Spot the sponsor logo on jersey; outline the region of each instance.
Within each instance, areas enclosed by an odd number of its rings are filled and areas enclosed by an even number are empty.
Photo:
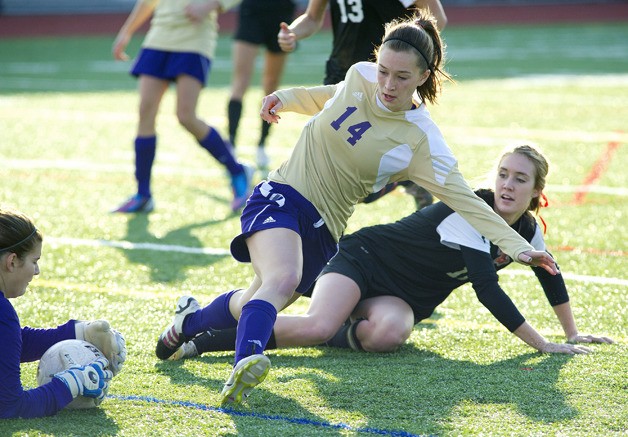
[[[363,93],[358,91],[356,91],[351,94],[359,101],[362,101],[363,99]]]
[[[263,224],[273,223],[277,221],[271,216],[267,217],[263,222]]]

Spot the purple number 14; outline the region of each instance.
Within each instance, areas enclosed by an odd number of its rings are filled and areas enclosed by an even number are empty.
[[[372,125],[367,121],[363,121],[350,125],[347,130],[351,136],[346,140],[354,147],[356,143],[363,135]],[[341,126],[358,108],[351,106],[346,108],[345,112],[339,117],[330,124],[337,132]]]

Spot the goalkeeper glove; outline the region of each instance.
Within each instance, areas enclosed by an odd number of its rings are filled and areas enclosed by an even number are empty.
[[[106,357],[109,362],[110,368],[114,375],[117,375],[121,369],[123,364],[126,359],[127,352],[124,337],[117,331],[111,328],[109,322],[105,320],[97,320],[89,322],[77,321],[75,325],[75,335],[76,339],[87,341],[95,346]]]
[[[84,366],[77,366],[71,367],[64,371],[57,373],[53,377],[62,380],[70,391],[73,398],[80,396],[84,396],[90,398],[94,398],[98,401],[102,401],[107,393],[109,382],[113,376],[112,372],[104,369],[110,364],[102,357]]]

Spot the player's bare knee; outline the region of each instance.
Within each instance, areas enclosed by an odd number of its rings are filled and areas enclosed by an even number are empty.
[[[299,273],[287,270],[283,270],[269,278],[262,280],[262,288],[272,289],[283,295],[287,298],[291,297],[299,284],[302,276]]]
[[[177,111],[177,119],[180,125],[187,130],[190,131],[194,128],[197,119],[194,113],[187,111]]]
[[[392,323],[381,323],[370,335],[368,341],[363,341],[362,343],[364,348],[376,352],[391,352],[396,350],[405,343],[409,335],[408,331],[403,325]]]
[[[311,319],[307,321],[307,329],[308,337],[312,343],[318,344],[326,342],[332,338],[336,333],[338,331],[338,327],[332,326],[325,320],[318,320],[309,318]]]

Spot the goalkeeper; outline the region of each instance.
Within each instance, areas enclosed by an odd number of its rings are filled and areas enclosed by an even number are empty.
[[[40,272],[38,264],[42,248],[42,235],[30,218],[17,211],[0,208],[0,351],[0,418],[29,418],[53,415],[79,396],[101,399],[105,396],[110,379],[119,372],[126,357],[125,341],[121,334],[111,328],[108,322],[104,320],[89,322],[71,320],[55,328],[41,329],[20,326],[18,315],[9,299],[23,296],[29,283]],[[106,356],[84,366],[72,367],[55,375],[50,382],[37,388],[26,390],[22,387],[20,376],[20,363],[39,360],[46,350],[56,343],[68,339],[88,340]]]

